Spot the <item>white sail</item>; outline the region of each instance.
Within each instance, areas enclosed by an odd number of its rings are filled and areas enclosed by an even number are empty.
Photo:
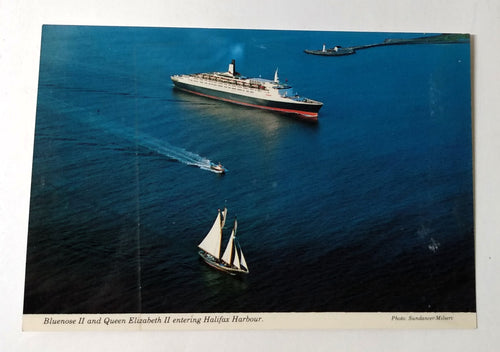
[[[274,78],[274,82],[277,83],[279,83],[278,72],[278,67],[275,72]]]
[[[245,258],[241,249],[240,247],[240,253],[241,259],[240,257],[241,266],[245,268],[244,269],[248,270],[248,268]]]
[[[234,227],[232,235],[233,239],[233,246],[234,256],[233,263],[231,263],[239,269],[241,269],[240,264],[240,262],[237,249],[236,246],[236,241],[234,241],[236,235],[237,229],[237,220],[235,217]]]
[[[233,262],[232,264],[239,269],[241,269],[240,264],[239,255],[238,257],[238,252],[235,246],[234,251],[234,257]]]
[[[231,264],[231,259],[233,255],[234,243],[234,228],[225,250],[223,255],[221,259],[228,264]]]
[[[228,208],[224,208],[224,209],[221,214],[221,229],[223,229],[226,221],[227,209]]]
[[[217,217],[211,229],[200,244],[197,246],[218,259],[220,258],[221,243],[222,237],[222,230],[221,213],[219,209]]]

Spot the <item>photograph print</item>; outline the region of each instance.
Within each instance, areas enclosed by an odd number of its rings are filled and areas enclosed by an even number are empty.
[[[155,329],[181,328],[277,328],[286,320],[291,327],[303,327],[294,317],[307,317],[311,328],[328,328],[340,312],[357,317],[385,313],[379,325],[417,323],[454,324],[464,314],[476,321],[470,35],[465,34],[117,27],[47,25],[42,27],[27,250],[24,306],[25,330],[92,328],[84,323],[92,321],[104,329],[115,320],[117,328],[130,328],[132,318]],[[361,318],[358,327],[368,327]]]

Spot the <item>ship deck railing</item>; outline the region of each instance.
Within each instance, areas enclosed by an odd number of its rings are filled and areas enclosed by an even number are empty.
[[[242,80],[239,78],[227,78],[220,75],[216,73],[197,73],[193,74],[189,74],[188,76],[193,77],[200,78],[204,80],[208,80],[223,83],[234,85],[238,85],[249,88],[265,90],[267,88],[259,82],[251,80],[247,81],[248,80]]]

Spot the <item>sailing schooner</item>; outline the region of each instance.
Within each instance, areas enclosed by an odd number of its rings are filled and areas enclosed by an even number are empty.
[[[229,241],[221,257],[222,231],[225,224],[227,212],[227,207],[222,212],[219,208],[217,217],[209,232],[198,246],[200,249],[199,254],[204,261],[209,265],[217,269],[228,273],[232,275],[241,274],[248,274],[249,272],[248,266],[240,246],[236,237],[237,225],[236,217]]]

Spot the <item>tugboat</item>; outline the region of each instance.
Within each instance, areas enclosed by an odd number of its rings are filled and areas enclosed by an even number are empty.
[[[286,83],[280,82],[278,76],[278,69],[275,73],[274,80],[270,80],[261,78],[246,78],[236,71],[234,58],[228,68],[228,72],[216,72],[172,75],[171,78],[175,87],[181,90],[201,96],[214,99],[255,108],[270,110],[290,114],[299,115],[306,118],[317,120],[318,113],[323,103],[300,96],[294,92],[292,87]]]
[[[355,54],[355,50],[352,48],[344,48],[340,46],[336,46],[332,48],[326,49],[326,45],[324,43],[323,46],[322,50],[313,50],[305,49],[304,52],[308,54],[326,56],[343,56],[348,55]]]

